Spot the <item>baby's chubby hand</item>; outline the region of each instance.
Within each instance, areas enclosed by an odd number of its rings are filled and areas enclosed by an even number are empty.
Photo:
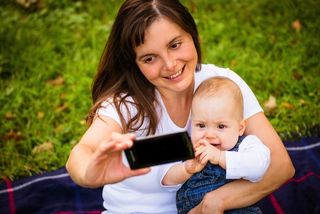
[[[205,164],[209,161],[211,163],[216,165],[219,164],[220,154],[221,156],[221,151],[217,148],[204,139],[200,139],[200,140],[196,142],[194,147],[195,151],[195,155],[199,160],[202,163],[200,164]]]

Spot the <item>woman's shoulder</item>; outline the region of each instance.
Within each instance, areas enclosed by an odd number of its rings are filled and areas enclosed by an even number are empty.
[[[201,64],[200,74],[202,72],[206,72],[206,71],[210,72],[214,72],[218,73],[221,72],[226,72],[226,70],[230,70],[228,68],[220,67],[214,64]]]
[[[202,63],[201,68],[197,73],[196,71],[195,78],[196,84],[199,84],[206,79],[211,77],[220,76],[226,77],[238,83],[241,78],[234,72],[228,68],[220,67],[217,66],[213,64],[203,64]]]
[[[126,96],[126,94],[121,94],[120,97],[109,97],[104,100],[100,105],[97,110],[97,113],[102,115],[111,117],[112,118],[117,120],[115,121],[120,121],[118,114],[117,106],[119,106],[120,109],[119,109],[122,114],[123,114],[124,118],[128,118],[126,117],[131,114],[136,114],[137,110],[132,97],[130,96]],[[124,99],[123,100],[123,101],[120,100]]]
[[[115,103],[120,104],[121,107],[121,103],[124,104],[132,103],[131,104],[134,102],[133,98],[129,95],[128,95],[125,93],[121,93],[120,95],[116,97],[112,96],[106,97],[103,102],[102,100],[101,107],[105,107],[109,105],[115,105]]]

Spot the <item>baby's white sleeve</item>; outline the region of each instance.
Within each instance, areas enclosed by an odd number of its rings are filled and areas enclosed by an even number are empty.
[[[262,179],[270,164],[270,152],[269,148],[262,143],[259,138],[253,135],[247,135],[240,144],[238,152],[234,151],[226,151],[226,179],[239,179],[243,178],[252,182],[256,182]]]

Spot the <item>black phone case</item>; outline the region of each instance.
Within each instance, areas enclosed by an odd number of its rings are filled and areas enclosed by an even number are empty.
[[[147,137],[139,139],[134,140],[134,145],[130,148],[125,150],[125,154],[131,169],[136,169],[158,165],[172,162],[181,161],[194,158],[194,152],[192,143],[190,138],[187,132],[183,131],[184,132],[179,132],[163,135]]]

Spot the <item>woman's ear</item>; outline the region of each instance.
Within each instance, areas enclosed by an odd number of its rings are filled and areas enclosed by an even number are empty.
[[[242,136],[245,130],[246,126],[246,120],[242,120],[240,123],[239,128],[239,136]]]

